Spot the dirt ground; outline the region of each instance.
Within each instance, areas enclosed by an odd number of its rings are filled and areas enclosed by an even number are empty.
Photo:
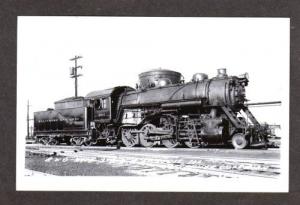
[[[255,178],[259,177],[266,178],[277,178],[280,174],[280,167],[279,162],[280,156],[278,150],[242,150],[198,149],[194,150],[190,149],[151,149],[135,148],[118,150],[110,148],[88,148],[84,149],[79,147],[53,147],[28,145],[26,152],[26,169],[59,176],[156,176],[205,177],[246,178]]]

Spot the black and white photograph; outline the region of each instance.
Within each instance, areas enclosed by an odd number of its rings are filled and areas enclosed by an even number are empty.
[[[17,128],[16,190],[36,191],[142,191],[185,192],[288,192],[289,160],[290,25],[290,18],[160,17],[93,17],[19,16],[17,31]]]

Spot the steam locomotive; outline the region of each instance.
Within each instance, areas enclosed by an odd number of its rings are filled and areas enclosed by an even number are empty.
[[[229,145],[237,149],[241,149],[251,146],[267,146],[270,133],[269,125],[258,122],[246,105],[245,88],[248,84],[248,73],[240,76],[228,76],[225,69],[218,69],[217,76],[209,79],[205,73],[196,73],[190,82],[185,83],[181,73],[164,69],[155,69],[139,74],[139,84],[136,89],[126,86],[121,86],[88,93],[85,97],[69,98],[54,102],[55,108],[34,113],[34,135],[37,141],[44,144],[55,145],[61,143],[76,145],[115,144],[121,142],[128,147],[138,146],[149,147],[160,145],[170,148],[182,145],[192,148],[204,147],[210,145]]]

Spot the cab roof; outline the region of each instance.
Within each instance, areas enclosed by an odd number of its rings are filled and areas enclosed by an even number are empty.
[[[119,91],[123,91],[121,90],[126,91],[124,90],[129,91],[133,91],[134,89],[128,86],[117,86],[119,87],[114,87],[109,89],[93,91],[89,93],[84,97],[89,98],[102,97],[106,97],[111,96],[114,92]]]

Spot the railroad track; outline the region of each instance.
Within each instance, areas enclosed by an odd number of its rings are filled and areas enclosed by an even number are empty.
[[[239,178],[251,177],[276,178],[280,175],[279,156],[278,150],[259,150],[258,153],[252,150],[240,151],[232,150],[200,149],[195,150],[191,149],[169,149],[151,148],[153,149],[135,148],[123,148],[119,150],[107,147],[81,147],[61,146],[27,145],[26,150],[31,154],[44,156],[47,163],[54,161],[81,163],[91,163],[99,166],[102,164],[110,165],[114,169],[127,168],[127,172],[134,175],[151,176],[189,176],[212,177]],[[262,157],[257,159],[257,155]]]

